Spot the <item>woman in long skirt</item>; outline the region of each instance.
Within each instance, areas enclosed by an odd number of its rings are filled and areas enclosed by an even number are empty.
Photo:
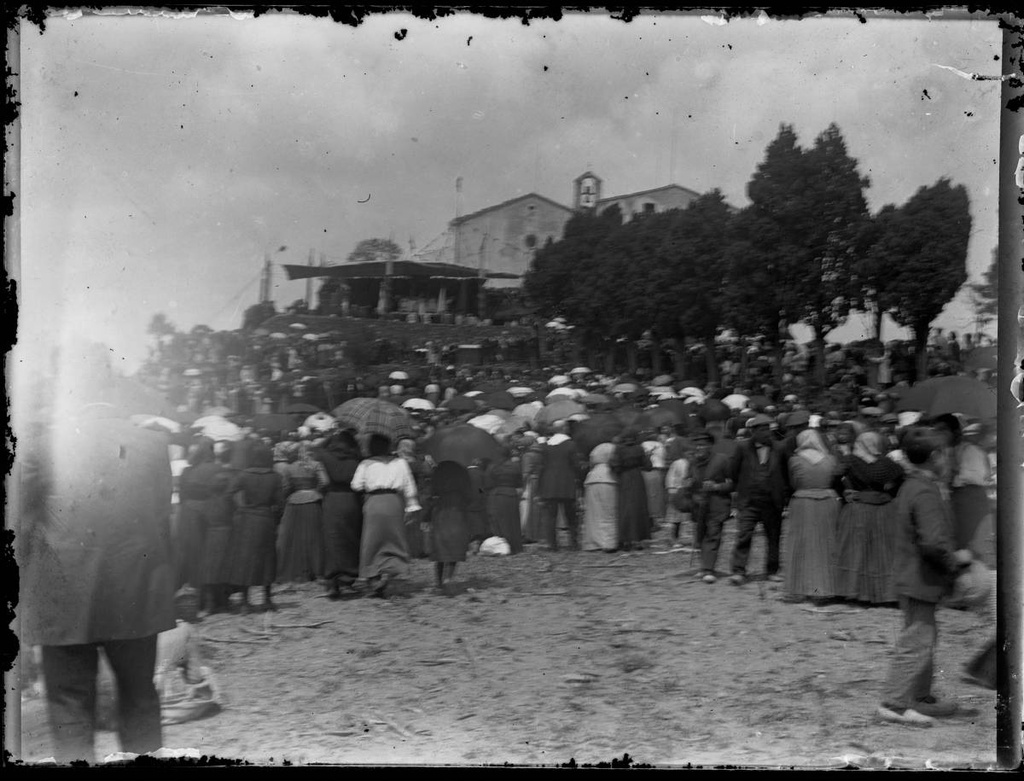
[[[418,496],[422,497],[422,516],[430,514],[426,497],[429,497],[429,468],[425,461],[417,455],[415,441],[407,438],[399,440],[396,453],[399,457],[404,459],[409,466],[416,484]],[[425,548],[425,542],[420,523],[406,522],[406,529],[407,551],[410,559],[424,558],[427,554]]]
[[[469,503],[472,487],[469,474],[462,465],[452,461],[442,461],[435,469],[431,478],[432,497],[431,502],[432,509],[429,522],[423,525],[429,530],[431,541],[431,558],[435,563],[436,588],[444,589],[451,581],[457,563],[465,560],[471,533],[468,515],[466,509]]]
[[[837,458],[831,454],[825,441],[816,429],[808,429],[799,434],[796,442],[797,448],[789,463],[790,479],[794,492],[790,502],[787,522],[788,532],[784,588],[788,600],[799,601],[807,598],[818,601],[828,600],[836,596],[835,560],[837,524],[839,509],[839,498],[831,486],[840,468]]]
[[[343,589],[349,594],[354,593],[354,584],[359,575],[359,561],[362,526],[362,510],[360,498],[352,489],[352,479],[361,460],[358,442],[349,430],[335,433],[322,449],[316,452],[316,458],[323,464],[329,480],[324,492],[322,506],[322,518],[325,544],[324,557],[325,576],[328,583],[328,597],[332,599],[341,598]]]
[[[322,517],[322,499],[321,490],[327,486],[329,479],[322,464],[312,458],[312,448],[309,442],[301,442],[298,448],[296,460],[289,464],[284,476],[284,488],[286,500],[278,541],[278,582],[308,582],[322,577],[324,573],[324,541]]]
[[[669,466],[665,475],[665,488],[666,500],[665,519],[671,530],[671,546],[676,547],[681,546],[680,533],[684,528],[691,530],[691,543],[696,544],[695,535],[692,534],[693,512],[677,509],[674,500],[679,491],[691,492],[692,483],[691,476],[691,464],[680,438],[676,438],[666,448],[666,460]]]
[[[647,506],[646,490],[642,471],[651,469],[650,460],[637,441],[634,433],[627,431],[622,436],[622,441],[617,447],[610,464],[618,482],[618,535],[620,548],[624,550],[639,549],[643,540],[650,539],[650,518]]]
[[[858,436],[854,444],[853,454],[844,460],[845,474],[843,478],[848,501],[841,510],[838,522],[836,572],[836,595],[844,598],[874,604],[892,603],[897,599],[892,580],[892,572],[896,535],[892,503],[904,475],[903,467],[885,456],[886,444],[882,433],[870,431]]]
[[[365,578],[373,596],[384,597],[389,579],[406,573],[408,564],[405,528],[406,514],[420,511],[415,481],[408,464],[391,453],[391,439],[379,434],[372,434],[368,442],[369,458],[362,461],[357,468],[352,481],[352,489],[363,494],[363,528],[360,552],[360,577]]]
[[[534,439],[527,443],[521,460],[524,488],[523,500],[525,507],[521,509],[522,535],[525,542],[531,543],[538,542],[544,539],[543,521],[538,494],[539,475],[542,462],[543,445]]]
[[[610,462],[615,452],[615,446],[609,442],[594,446],[589,458],[591,467],[584,481],[584,519],[582,539],[582,550],[587,551],[602,550],[609,553],[614,552],[618,546],[618,491],[617,480],[610,466]]]
[[[276,578],[276,534],[284,498],[282,477],[273,470],[272,450],[261,443],[251,446],[247,467],[237,476],[234,485],[236,505],[233,540],[234,555],[230,583],[243,587],[243,607],[248,610],[248,589],[254,587],[263,587],[263,609],[269,610],[275,609],[271,597],[271,587]]]
[[[231,467],[235,443],[219,442],[215,444],[216,461],[220,468],[214,479],[214,490],[208,501],[206,532],[202,554],[202,577],[215,610],[227,610],[229,603],[231,570],[234,556],[233,533],[234,510],[233,485],[238,472]]]
[[[491,467],[488,473],[487,483],[490,487],[487,500],[488,515],[490,522],[491,533],[506,540],[510,547],[511,554],[522,553],[523,547],[519,509],[519,491],[522,484],[522,468],[519,459],[507,446],[504,450],[505,460]]]
[[[650,431],[644,437],[641,446],[651,462],[651,469],[642,472],[646,492],[648,511],[651,521],[652,529],[657,529],[666,519],[666,474],[667,468],[665,446],[658,438],[656,432]]]

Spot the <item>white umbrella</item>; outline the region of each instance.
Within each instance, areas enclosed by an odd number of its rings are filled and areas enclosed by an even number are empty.
[[[549,384],[556,386],[562,386],[567,384],[572,381],[568,376],[564,375],[556,375],[549,380]]]
[[[474,398],[478,396],[482,395],[482,391],[473,390],[465,393],[463,395],[470,398]]]
[[[215,416],[206,416],[194,422],[190,427],[199,430],[202,435],[216,441],[236,441],[242,438],[242,430],[235,424],[221,417]]]
[[[134,424],[143,428],[161,428],[173,433],[179,433],[182,425],[175,421],[165,417],[149,415],[131,415],[129,419]]]
[[[405,401],[401,406],[406,409],[413,410],[430,411],[436,408],[434,404],[429,400],[418,398],[413,398]]]
[[[185,370],[183,374],[190,377],[201,376],[202,372],[196,368],[190,368]]]
[[[543,402],[535,401],[519,405],[513,410],[513,415],[527,420],[532,421],[543,407]]]
[[[334,417],[324,412],[317,412],[306,419],[303,425],[308,428],[320,432],[327,431],[333,427],[336,421]]]
[[[570,371],[570,375],[581,374],[591,374],[593,371],[586,367],[575,367]]]
[[[303,339],[309,341],[314,341],[319,340],[320,336],[314,333],[307,333],[302,336]]]
[[[289,326],[294,329],[304,330],[308,329],[306,328],[308,327],[301,323],[293,323]]]
[[[486,414],[469,419],[468,424],[481,429],[492,435],[499,433],[505,425],[506,421],[498,416],[489,414]]]
[[[659,386],[647,388],[648,395],[656,397],[660,399],[667,398],[677,398],[677,395],[673,389],[669,387]]]
[[[533,389],[525,386],[515,386],[510,388],[506,391],[515,398],[520,398],[533,394]]]
[[[557,321],[551,321],[546,324],[546,327],[555,330],[564,330],[566,327],[564,323],[559,322]]]
[[[749,397],[741,394],[731,394],[722,399],[722,402],[731,409],[736,410],[742,410],[749,401]]]
[[[701,389],[691,386],[680,389],[678,393],[679,397],[688,397],[705,398],[705,393]]]
[[[287,338],[286,334],[279,332],[275,332],[271,334],[270,333],[270,338],[277,339],[285,339]]]
[[[405,381],[409,380],[409,376],[406,372],[402,371],[394,371],[389,374],[389,379],[394,380],[398,380]]]
[[[546,399],[555,400],[559,398],[565,398],[574,399],[579,397],[578,389],[563,387],[558,387],[547,394]]]

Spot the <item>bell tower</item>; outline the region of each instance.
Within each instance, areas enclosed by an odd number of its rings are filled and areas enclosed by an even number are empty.
[[[573,206],[574,210],[589,210],[594,209],[601,197],[601,179],[589,170],[574,180]]]

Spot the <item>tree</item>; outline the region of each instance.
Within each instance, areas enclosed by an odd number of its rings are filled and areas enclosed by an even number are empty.
[[[931,325],[967,279],[966,258],[971,226],[969,197],[963,185],[953,186],[947,178],[941,178],[934,185],[922,187],[895,212],[875,248],[880,261],[886,263],[891,279],[881,303],[900,325],[910,328],[913,332],[917,359],[917,378],[925,377],[927,367],[926,344]]]
[[[853,269],[853,294],[854,306],[862,311],[871,313],[874,321],[873,335],[877,341],[881,341],[882,322],[887,309],[889,298],[886,293],[893,277],[880,243],[881,238],[893,229],[892,224],[899,212],[894,204],[886,204],[881,210],[864,224],[860,238],[861,251]]]
[[[997,318],[998,314],[998,250],[993,249],[991,262],[984,272],[980,283],[971,283],[970,288],[972,300],[976,315],[977,329]]]
[[[373,238],[359,241],[347,258],[347,262],[352,263],[384,261],[394,261],[401,257],[402,251],[398,244],[389,239]]]
[[[254,330],[267,320],[276,315],[275,304],[271,301],[265,301],[253,305],[247,308],[243,315],[242,330],[247,331]]]

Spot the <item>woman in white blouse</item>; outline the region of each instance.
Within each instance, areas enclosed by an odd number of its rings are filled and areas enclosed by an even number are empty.
[[[363,523],[360,550],[360,577],[365,579],[374,596],[384,597],[386,587],[391,577],[405,574],[408,562],[405,527],[406,515],[420,510],[415,481],[407,461],[392,454],[391,440],[387,436],[372,434],[368,443],[369,458],[361,461],[351,481],[352,490],[364,494]]]

